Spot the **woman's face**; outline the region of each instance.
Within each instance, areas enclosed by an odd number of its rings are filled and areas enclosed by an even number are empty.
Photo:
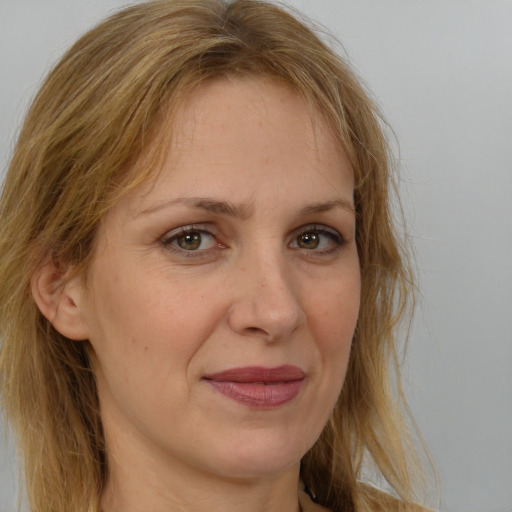
[[[178,112],[172,144],[161,174],[149,185],[133,190],[109,212],[97,235],[95,253],[80,305],[95,356],[94,367],[109,450],[121,458],[128,450],[134,459],[156,461],[178,469],[199,470],[231,477],[274,475],[295,465],[319,436],[336,401],[343,382],[359,308],[360,280],[353,206],[353,175],[349,162],[320,116],[310,112],[298,94],[269,81],[250,79],[219,79],[202,86],[187,98]]]

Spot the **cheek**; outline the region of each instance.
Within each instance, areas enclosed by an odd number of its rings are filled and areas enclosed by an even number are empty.
[[[220,315],[214,307],[216,303],[209,295],[207,288],[198,293],[191,289],[177,294],[177,286],[159,272],[146,272],[138,277],[117,269],[110,268],[96,274],[94,284],[94,301],[88,315],[91,331],[90,341],[95,352],[94,363],[103,413],[113,417],[121,415],[129,417],[131,422],[145,429],[143,417],[152,418],[160,417],[163,424],[169,421],[173,410],[184,408],[190,397],[190,386],[196,371],[196,357]],[[165,408],[161,405],[165,396]]]
[[[344,381],[349,359],[352,341],[359,314],[360,300],[360,281],[358,272],[353,272],[350,278],[333,279],[322,291],[315,296],[311,296],[309,322],[321,362],[321,367],[324,374],[322,378],[322,394],[333,407]]]
[[[213,329],[222,313],[216,306],[215,287],[187,288],[187,282],[176,282],[159,268],[149,269],[145,272],[131,272],[123,265],[101,267],[94,277],[93,287],[95,291],[93,305],[88,317],[91,333],[91,342],[100,362],[109,367],[116,366],[116,372],[123,370],[127,378],[133,378],[134,371],[141,377],[145,370],[156,378],[159,371],[170,372],[170,364],[181,373]]]
[[[312,320],[315,329],[321,333],[320,340],[327,349],[337,350],[341,346],[351,342],[359,314],[360,304],[360,281],[357,273],[350,279],[334,280],[312,299],[310,307]]]

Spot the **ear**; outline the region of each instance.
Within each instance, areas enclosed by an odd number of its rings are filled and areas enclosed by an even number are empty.
[[[82,308],[85,294],[81,276],[72,273],[69,269],[63,268],[52,259],[40,267],[33,275],[31,281],[31,287],[32,295],[40,311],[50,322],[56,330],[66,337],[75,340],[81,340],[88,339],[89,335]]]

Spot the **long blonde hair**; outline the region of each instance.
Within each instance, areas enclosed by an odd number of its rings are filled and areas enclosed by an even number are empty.
[[[255,0],[156,0],[126,8],[87,33],[69,50],[50,73],[28,112],[7,175],[0,204],[0,332],[3,342],[0,355],[0,381],[4,410],[16,433],[32,512],[96,512],[108,468],[94,376],[89,365],[89,342],[73,342],[60,335],[37,309],[30,293],[30,278],[43,262],[52,259],[85,271],[98,224],[122,193],[146,180],[156,168],[162,119],[172,122],[172,114],[185,93],[208,79],[224,75],[267,76],[285,84],[302,94],[308,103],[322,112],[352,162],[356,183],[357,240],[362,276],[361,308],[345,383],[334,412],[316,444],[302,459],[301,478],[319,502],[335,511],[386,510],[391,499],[361,482],[364,459],[372,459],[399,499],[392,505],[397,509],[414,500],[414,470],[416,464],[403,415],[405,403],[398,372],[399,354],[395,338],[397,326],[407,312],[414,281],[393,220],[390,196],[395,188],[381,115],[347,64],[331,50],[306,25],[280,7]],[[154,148],[155,162],[142,176],[126,172],[134,158]]]

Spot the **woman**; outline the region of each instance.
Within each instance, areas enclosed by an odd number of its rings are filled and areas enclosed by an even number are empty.
[[[391,218],[389,196],[392,185],[387,147],[377,110],[348,67],[303,24],[277,6],[252,0],[160,0],[132,6],[106,20],[81,38],[50,73],[28,113],[6,179],[1,204],[1,368],[3,405],[18,437],[31,511],[205,510],[336,511],[414,510],[416,464],[401,413],[404,404],[397,371],[396,325],[406,311],[412,279]],[[395,499],[363,482],[368,460],[372,462],[391,486]]]

